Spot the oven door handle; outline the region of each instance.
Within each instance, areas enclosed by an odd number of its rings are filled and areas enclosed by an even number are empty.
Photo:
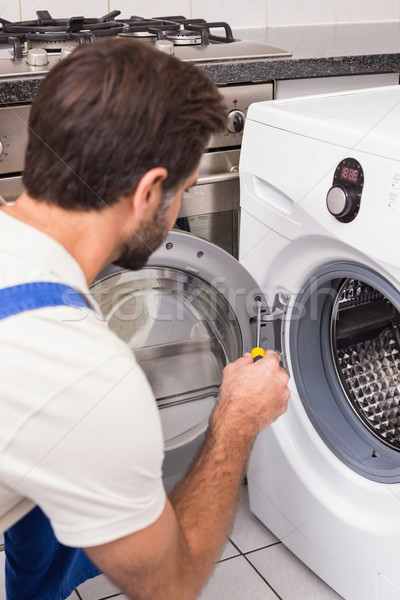
[[[232,171],[223,173],[219,173],[210,175],[203,175],[198,178],[195,185],[201,185],[218,183],[235,180],[239,179],[239,171],[237,167],[233,167]]]

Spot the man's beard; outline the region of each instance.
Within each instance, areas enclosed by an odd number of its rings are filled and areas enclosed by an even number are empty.
[[[137,231],[129,239],[122,243],[120,250],[120,258],[114,263],[120,266],[132,270],[138,270],[144,267],[147,262],[149,257],[154,251],[158,249],[169,233],[169,226],[167,220],[168,205],[162,207],[156,214],[152,221],[143,223]]]

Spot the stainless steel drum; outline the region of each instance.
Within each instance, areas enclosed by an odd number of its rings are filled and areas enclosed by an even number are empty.
[[[223,367],[240,355],[242,347],[241,333],[236,317],[224,296],[196,275],[190,274],[174,269],[149,267],[137,272],[126,270],[117,271],[99,280],[92,291],[111,329],[130,346],[150,382],[162,415],[162,420],[166,450],[177,448],[187,443],[205,431],[219,392]],[[182,422],[186,426],[182,432]]]
[[[384,295],[362,281],[346,279],[339,290],[332,314],[332,339],[338,373],[350,405],[362,422],[378,439],[392,448],[400,452],[400,370],[399,312]]]

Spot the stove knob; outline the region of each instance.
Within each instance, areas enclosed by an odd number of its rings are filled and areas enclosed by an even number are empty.
[[[28,50],[27,57],[27,64],[33,66],[43,66],[48,64],[48,56],[46,50],[39,48],[33,48]]]
[[[353,210],[356,199],[353,190],[340,185],[333,185],[327,193],[326,202],[329,212],[338,219],[348,216]]]
[[[2,154],[4,149],[3,144],[0,140],[0,157],[1,155]]]
[[[239,133],[243,131],[245,120],[245,116],[243,112],[239,110],[232,110],[228,116],[228,121],[227,128],[229,132],[235,133]]]
[[[166,40],[157,40],[155,44],[155,47],[162,52],[170,55],[174,55],[174,45],[172,41]]]
[[[77,46],[65,46],[61,48],[60,56],[60,60],[67,58],[73,51],[76,47]]]

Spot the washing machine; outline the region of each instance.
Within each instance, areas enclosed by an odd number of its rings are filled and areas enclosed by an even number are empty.
[[[253,104],[248,112],[240,162],[241,206],[240,261],[263,291],[269,310],[262,316],[266,325],[274,323],[275,344],[289,373],[291,395],[287,413],[257,438],[249,463],[248,478],[251,510],[291,551],[346,600],[398,600],[400,596],[400,262],[400,86]]]

